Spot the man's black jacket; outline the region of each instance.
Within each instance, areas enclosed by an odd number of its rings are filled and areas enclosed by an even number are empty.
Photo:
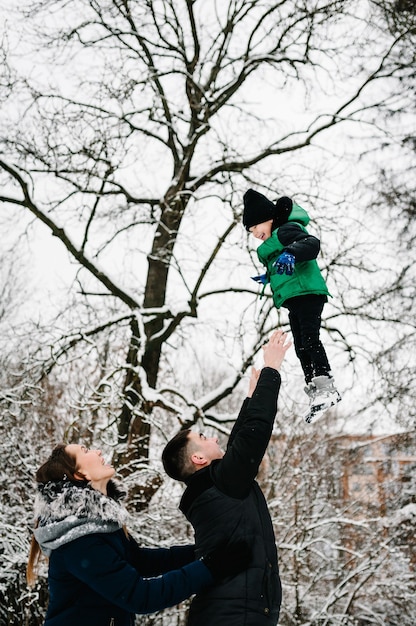
[[[252,560],[248,569],[235,577],[226,579],[196,596],[192,603],[188,622],[189,626],[209,626],[225,624],[229,626],[273,626],[277,624],[281,600],[281,589],[274,533],[268,507],[262,492],[255,479],[271,435],[277,408],[277,401],[281,380],[277,370],[265,367],[261,372],[253,397],[245,400],[232,430],[224,457],[211,463],[208,467],[198,471],[189,479],[180,506],[195,531],[196,555],[202,555],[222,542],[244,539],[252,546]]]

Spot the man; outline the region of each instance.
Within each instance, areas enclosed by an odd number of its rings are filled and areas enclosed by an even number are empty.
[[[290,344],[282,331],[276,331],[263,348],[264,366],[260,372],[253,368],[248,394],[232,429],[225,454],[220,448],[216,437],[208,438],[202,434],[187,430],[180,431],[164,448],[162,459],[165,470],[170,477],[185,482],[187,486],[180,503],[180,508],[195,530],[196,556],[206,553],[210,546],[243,538],[252,546],[252,558],[247,570],[196,595],[192,601],[188,621],[188,626],[275,626],[278,622],[281,599],[281,589],[275,540],[270,514],[263,494],[255,479],[270,438],[277,409],[277,402],[281,379],[278,371]]]

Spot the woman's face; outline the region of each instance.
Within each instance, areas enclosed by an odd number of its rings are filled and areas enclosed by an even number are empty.
[[[74,444],[68,444],[66,448],[67,453],[75,459],[76,463],[77,471],[76,475],[83,479],[90,481],[94,486],[94,483],[106,482],[114,475],[115,470],[110,464],[106,464],[101,452],[101,450],[91,450],[82,445]]]

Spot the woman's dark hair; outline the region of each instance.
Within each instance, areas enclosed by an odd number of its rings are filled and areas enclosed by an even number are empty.
[[[75,458],[68,453],[66,449],[66,444],[58,444],[52,451],[49,457],[41,466],[37,471],[35,477],[37,483],[58,482],[66,480],[70,480],[74,481],[78,480],[75,476],[77,470]],[[36,570],[41,554],[40,547],[34,536],[32,536],[30,549],[26,571],[26,577],[29,586],[33,586],[36,580]]]
[[[188,442],[189,444],[188,437],[191,429],[183,429],[178,432],[166,445],[162,453],[162,462],[167,475],[176,480],[183,481],[194,473],[195,469],[189,457]]]
[[[58,444],[52,451],[49,457],[36,472],[36,481],[39,483],[56,482],[68,479],[71,480],[78,480],[75,476],[77,470],[75,458],[67,452],[65,444]]]

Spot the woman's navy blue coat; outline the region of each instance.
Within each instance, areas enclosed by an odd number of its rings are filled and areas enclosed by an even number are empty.
[[[131,537],[127,538],[122,529],[109,533],[95,533],[83,536],[60,547],[52,552],[49,563],[49,591],[50,597],[45,626],[131,626],[134,622],[134,614],[155,612],[178,603],[212,583],[211,573],[201,561],[194,561],[194,546],[175,547],[168,549],[141,548]]]

